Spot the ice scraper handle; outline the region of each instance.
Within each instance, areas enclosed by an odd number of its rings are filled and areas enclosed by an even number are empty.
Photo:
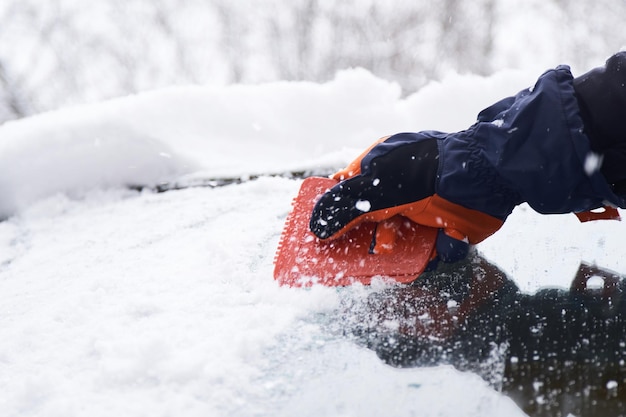
[[[468,241],[463,236],[459,239],[448,235],[443,229],[439,229],[437,235],[435,246],[435,250],[426,269],[427,271],[436,269],[437,265],[440,260],[447,263],[453,263],[463,259],[468,255],[470,246]],[[377,224],[373,234],[369,252],[371,254],[377,254],[390,253],[394,251],[396,240],[401,227],[402,216],[398,215],[388,219],[384,220]]]
[[[313,210],[310,221],[310,229],[319,239],[333,239],[339,237],[359,224],[366,221],[379,223],[372,252],[393,250],[393,225],[394,219],[405,217],[419,224],[440,229],[437,241],[435,258],[447,262],[454,262],[465,257],[471,244],[481,241],[502,225],[501,221],[478,211],[465,208],[440,197],[434,192],[439,160],[437,140],[418,134],[406,133],[383,138],[369,148],[345,169],[338,172],[332,177],[339,182],[319,198]]]

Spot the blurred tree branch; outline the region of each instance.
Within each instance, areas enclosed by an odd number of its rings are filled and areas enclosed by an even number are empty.
[[[27,116],[31,113],[28,111],[29,106],[25,102],[19,91],[17,83],[12,81],[7,72],[4,63],[0,59],[0,90],[3,94],[0,97],[2,100],[2,104],[0,108],[4,107],[7,114],[4,118],[8,119],[19,118]],[[0,110],[0,118],[2,115],[2,110]]]

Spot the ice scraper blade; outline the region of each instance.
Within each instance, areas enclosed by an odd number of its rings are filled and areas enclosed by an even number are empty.
[[[417,224],[403,217],[397,226],[397,235],[393,247],[383,253],[371,253],[371,246],[376,227],[376,223],[363,223],[335,240],[319,240],[309,229],[310,215],[319,196],[337,183],[334,179],[319,177],[309,177],[303,181],[298,194],[294,200],[292,210],[287,217],[274,261],[274,278],[282,285],[294,287],[310,286],[314,284],[329,286],[345,286],[357,283],[368,285],[376,277],[406,283],[413,281],[423,272],[433,252],[438,229]]]

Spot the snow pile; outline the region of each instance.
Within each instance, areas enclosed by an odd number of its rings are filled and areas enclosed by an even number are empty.
[[[530,84],[537,74],[504,73],[488,78],[454,76],[403,99],[397,86],[377,79],[362,70],[347,71],[328,84],[280,83],[259,86],[173,89],[38,116],[0,126],[0,216],[8,218],[0,226],[0,409],[9,416],[223,416],[360,415],[482,416],[523,415],[511,400],[497,393],[478,377],[446,367],[398,370],[383,365],[374,353],[329,330],[327,322],[338,322],[338,290],[326,288],[304,290],[279,288],[272,279],[272,260],[282,226],[300,182],[277,176],[220,188],[194,188],[164,193],[128,190],[126,185],[150,185],[193,177],[237,176],[342,166],[379,136],[406,130],[465,128],[481,108]],[[579,225],[573,216],[542,217],[521,206],[498,234],[480,248],[526,290],[569,281],[582,258],[626,273],[620,259],[621,223]],[[354,297],[366,296],[370,288],[348,288]]]
[[[334,81],[324,84],[282,82],[257,86],[201,87],[180,88],[153,92],[94,105],[61,110],[0,125],[0,219],[41,198],[60,192],[78,193],[97,187],[155,184],[176,179],[185,174],[209,177],[227,177],[341,166],[379,137],[396,132],[428,129],[462,128],[472,123],[478,110],[497,98],[500,89],[511,84],[525,87],[522,74],[517,72],[503,73],[493,79],[452,77],[446,84],[435,84],[404,100],[397,85],[376,78],[366,71],[357,69],[339,74]]]

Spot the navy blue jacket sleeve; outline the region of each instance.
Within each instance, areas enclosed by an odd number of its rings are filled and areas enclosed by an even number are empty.
[[[609,58],[604,66],[596,68],[574,79],[574,88],[580,105],[586,133],[590,140],[592,149],[603,157],[601,171],[609,183],[615,188],[624,188],[626,182],[626,50],[616,54]]]
[[[526,202],[535,210],[543,214],[580,212],[608,205],[625,207],[623,198],[615,194],[600,171],[601,159],[591,148],[589,139],[585,133],[579,105],[574,91],[572,74],[566,65],[543,73],[534,86],[498,102],[481,112],[476,123],[467,130],[443,135],[438,133],[440,158],[436,187],[437,194],[455,203],[504,219],[508,216],[516,205]]]

